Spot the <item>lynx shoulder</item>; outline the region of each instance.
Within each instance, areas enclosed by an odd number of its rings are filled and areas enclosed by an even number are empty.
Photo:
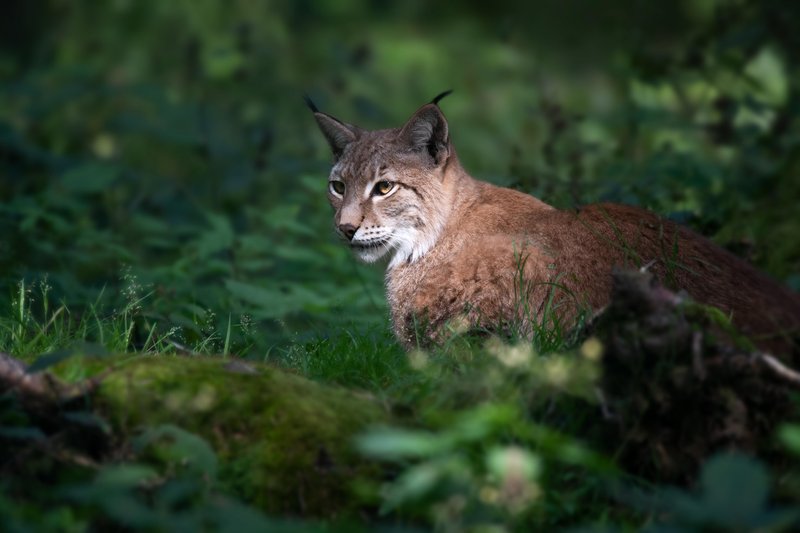
[[[666,285],[687,291],[694,300],[716,306],[732,316],[733,323],[763,348],[786,352],[794,348],[800,326],[800,298],[737,257],[690,230],[637,207],[599,203],[574,210],[559,210],[532,196],[476,180],[463,169],[451,141],[448,124],[436,101],[419,108],[401,128],[367,131],[320,112],[309,102],[317,122],[333,151],[334,162],[328,181],[328,197],[334,211],[334,228],[362,261],[371,262],[387,259],[386,287],[395,334],[407,348],[441,340],[450,327],[466,327],[501,333],[512,330],[531,336],[540,324],[557,323],[566,328],[584,311],[595,311],[606,304],[610,296],[612,269],[619,267],[638,268],[646,265]]]

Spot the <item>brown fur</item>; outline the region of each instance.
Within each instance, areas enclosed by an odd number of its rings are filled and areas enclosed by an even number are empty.
[[[735,256],[688,229],[639,208],[603,203],[572,211],[558,210],[531,196],[475,180],[464,171],[449,140],[447,121],[434,103],[421,107],[402,128],[369,132],[341,122],[321,112],[314,113],[337,158],[329,179],[345,184],[342,196],[329,189],[337,227],[364,260],[372,261],[395,253],[387,271],[387,292],[395,333],[404,347],[440,340],[450,327],[479,327],[498,332],[514,325],[529,335],[542,320],[555,320],[568,327],[581,310],[597,310],[608,303],[613,268],[646,266],[670,287],[687,291],[694,300],[715,306],[732,316],[733,323],[764,349],[789,352],[800,327],[800,298]],[[382,197],[371,188],[382,180],[392,183],[392,193]]]

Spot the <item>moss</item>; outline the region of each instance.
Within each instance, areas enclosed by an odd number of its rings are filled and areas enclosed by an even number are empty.
[[[387,420],[388,416],[370,397],[314,382],[268,366],[253,366],[255,373],[230,372],[226,360],[162,356],[141,356],[137,358],[69,361],[71,374],[79,363],[88,375],[96,374],[101,368],[114,368],[103,379],[94,399],[94,406],[125,440],[147,427],[167,423],[176,425],[206,439],[216,451],[220,462],[220,480],[233,494],[271,513],[312,515],[331,517],[356,510],[363,501],[355,493],[354,483],[358,480],[377,476],[381,472],[377,466],[364,461],[351,447],[352,437],[374,422]]]

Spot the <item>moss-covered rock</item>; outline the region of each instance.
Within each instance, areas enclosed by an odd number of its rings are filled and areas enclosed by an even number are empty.
[[[95,379],[96,387],[90,393],[92,409],[110,423],[118,452],[145,429],[163,424],[171,424],[204,438],[216,451],[219,463],[218,479],[231,494],[272,514],[334,517],[365,508],[365,501],[355,485],[357,481],[380,476],[379,466],[364,460],[352,447],[353,437],[375,422],[387,422],[389,415],[368,395],[317,383],[267,365],[256,365],[215,358],[192,358],[173,356],[128,356],[124,358],[99,359],[71,358],[54,369],[56,375]]]

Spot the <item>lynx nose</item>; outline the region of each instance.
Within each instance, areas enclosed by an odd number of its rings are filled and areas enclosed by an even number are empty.
[[[339,225],[339,231],[346,236],[348,240],[352,240],[358,228],[352,224],[347,223]]]

